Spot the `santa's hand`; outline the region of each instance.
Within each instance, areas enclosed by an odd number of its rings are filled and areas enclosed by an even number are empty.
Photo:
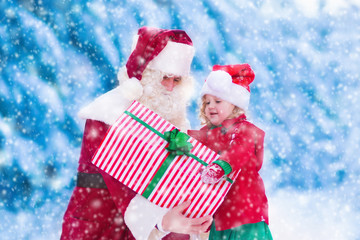
[[[164,216],[162,220],[162,228],[164,231],[177,233],[188,234],[197,234],[202,233],[207,231],[213,220],[211,216],[206,216],[199,218],[188,218],[183,215],[183,211],[192,203],[190,201],[186,201],[170,210]]]

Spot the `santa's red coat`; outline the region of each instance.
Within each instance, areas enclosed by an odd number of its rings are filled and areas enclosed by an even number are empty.
[[[63,224],[61,240],[72,239],[70,240],[79,239],[83,240],[90,239],[134,240],[135,239],[130,231],[124,223],[124,219],[125,211],[131,200],[135,197],[136,193],[101,170],[91,163],[91,159],[104,137],[107,131],[110,126],[100,121],[87,119],[85,127],[78,169],[79,172],[90,173],[101,173],[106,183],[107,189],[75,187],[63,219]],[[182,240],[189,239],[189,235],[177,234],[169,234],[164,239],[177,239]]]
[[[237,118],[225,120],[220,127],[212,128],[206,126],[198,130],[188,130],[189,135],[197,139],[213,150],[220,154],[220,159],[229,163],[233,170],[241,170],[236,180],[226,196],[224,201],[214,215],[216,230],[224,230],[233,228],[245,224],[254,223],[264,221],[268,224],[268,203],[263,182],[258,172],[261,168],[263,161],[263,146],[265,133],[260,129],[251,123],[247,121],[245,115],[242,115]]]

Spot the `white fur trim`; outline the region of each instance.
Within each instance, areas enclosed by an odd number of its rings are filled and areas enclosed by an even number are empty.
[[[159,231],[165,234],[169,234],[170,232],[164,230],[162,226],[162,218],[159,218],[157,224],[156,225]]]
[[[147,239],[157,223],[161,221],[163,217],[168,211],[168,209],[160,207],[152,203],[140,195],[136,195],[131,201],[126,210],[124,215],[124,219],[125,223],[128,227],[132,233],[136,240],[145,240]]]
[[[131,100],[137,100],[142,96],[143,92],[143,88],[140,82],[137,78],[133,77],[123,82],[120,86],[120,94],[125,98]]]
[[[118,118],[130,105],[134,99],[132,100],[123,97],[122,95],[123,91],[122,86],[118,86],[118,87],[104,94],[97,98],[92,102],[88,105],[81,109],[78,116],[84,119],[89,119],[101,121],[107,124],[111,125],[116,122]]]
[[[220,70],[211,72],[205,82],[201,91],[201,96],[208,94],[213,95],[229,102],[241,108],[246,111],[248,107],[250,99],[250,92],[245,88],[237,84],[233,84],[231,76],[227,72]]]
[[[190,74],[190,70],[191,64],[195,51],[193,46],[181,43],[169,41],[165,47],[153,60],[149,62],[148,67],[152,69],[159,70],[163,72],[182,76],[186,76]]]

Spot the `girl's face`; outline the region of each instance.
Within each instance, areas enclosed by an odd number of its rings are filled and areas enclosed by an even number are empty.
[[[205,97],[205,115],[208,119],[213,125],[218,126],[232,114],[233,110],[235,107],[234,105],[226,101],[216,97],[212,95],[206,94]]]

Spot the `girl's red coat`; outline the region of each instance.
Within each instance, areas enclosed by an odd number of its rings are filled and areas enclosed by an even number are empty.
[[[240,226],[240,225],[265,221],[268,225],[268,203],[263,182],[258,172],[261,168],[263,161],[263,146],[265,133],[260,129],[251,123],[247,121],[244,114],[236,118],[225,120],[220,127],[212,128],[206,126],[198,130],[189,130],[189,134],[220,154],[220,159],[229,163],[233,170],[241,170],[236,180],[225,198],[223,203],[214,215],[216,230],[225,230]]]

